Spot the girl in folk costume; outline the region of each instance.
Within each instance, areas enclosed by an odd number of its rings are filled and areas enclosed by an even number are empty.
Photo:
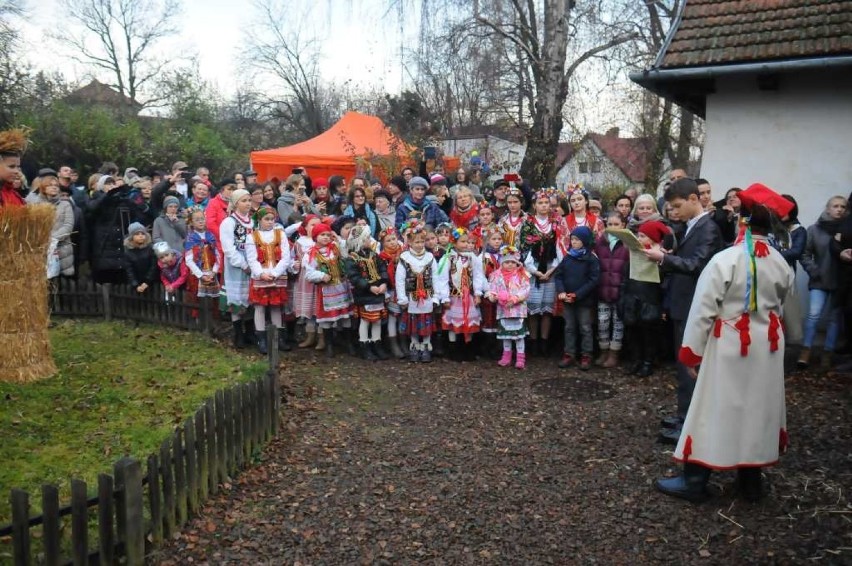
[[[288,300],[287,283],[287,272],[291,269],[293,262],[289,247],[289,243],[283,228],[275,223],[277,212],[269,205],[262,203],[254,215],[255,228],[246,244],[246,255],[251,274],[249,293],[249,302],[254,308],[254,324],[260,354],[266,354],[268,350],[266,328],[266,310],[269,309],[271,323],[277,328],[278,349],[284,351],[290,350],[283,321],[283,309]]]
[[[230,213],[220,224],[220,239],[224,257],[224,285],[226,310],[230,312],[234,335],[234,346],[239,348],[252,345],[252,341],[244,327],[242,317],[249,305],[249,268],[245,250],[246,242],[251,235],[253,227],[249,214],[251,206],[251,196],[245,189],[237,189],[231,195]]]
[[[359,342],[362,358],[368,361],[385,360],[389,357],[381,346],[381,332],[382,322],[387,316],[385,305],[386,295],[390,282],[387,265],[371,247],[371,231],[369,227],[360,225],[353,228],[347,241],[349,256],[345,261],[347,277],[352,286],[355,309],[360,322],[359,327]]]
[[[431,250],[437,261],[439,261],[450,251],[452,244],[452,237],[453,225],[449,223],[440,223],[434,230],[437,242],[437,245],[434,250]]]
[[[603,221],[595,214],[589,210],[589,194],[581,185],[575,184],[568,184],[566,191],[571,210],[565,217],[567,228],[565,238],[569,238],[570,233],[578,226],[585,226],[591,229],[596,239],[604,232],[605,228]],[[570,242],[566,241],[564,245],[565,250],[570,249]]]
[[[535,197],[534,214],[526,219],[521,228],[521,249],[525,256],[524,263],[532,281],[532,286],[527,303],[531,344],[535,348],[536,343],[540,344],[540,353],[544,354],[548,342],[556,298],[554,281],[552,277],[559,263],[557,244],[561,236],[559,223],[551,215],[549,195],[540,191]]]
[[[686,325],[679,360],[693,370],[700,364],[694,393],[674,455],[675,460],[684,464],[683,473],[676,477],[656,480],[655,486],[666,494],[694,501],[707,498],[706,485],[712,470],[737,470],[740,495],[748,500],[757,500],[762,496],[761,467],[775,464],[787,446],[784,375],[785,325],[782,321],[787,300],[794,300],[794,274],[780,253],[769,245],[768,236],[776,214],[780,218],[789,214],[792,204],[767,187],[756,183],[739,194],[747,226],[733,246],[714,255],[700,275]],[[798,321],[787,320],[786,328],[792,327]]]
[[[206,229],[206,211],[198,207],[191,207],[187,219],[189,226],[187,237],[184,243],[184,261],[191,275],[187,281],[186,301],[191,304],[198,304],[199,297],[220,297],[220,289],[218,277],[222,263],[215,235]],[[189,312],[193,318],[197,318],[199,310],[193,309]]]
[[[379,233],[379,242],[381,246],[379,257],[386,267],[390,284],[386,293],[388,314],[387,323],[387,333],[390,350],[395,357],[401,359],[405,357],[408,343],[402,344],[403,337],[398,334],[398,322],[402,311],[396,299],[395,278],[396,268],[403,250],[402,245],[398,240],[396,231],[392,225]]]
[[[455,244],[439,263],[438,270],[438,278],[446,278],[449,295],[449,303],[445,306],[442,319],[442,326],[448,333],[453,358],[460,362],[463,358],[469,361],[473,360],[473,350],[470,346],[474,334],[480,331],[481,316],[479,308],[482,295],[487,285],[481,263],[473,251],[473,243],[469,233],[462,228],[456,227],[451,234]],[[464,345],[457,342],[457,334],[463,335]],[[463,186],[458,192],[470,190]]]
[[[174,250],[165,242],[157,242],[153,247],[160,273],[160,280],[164,290],[166,303],[173,303],[175,300],[176,293],[186,282],[189,276],[189,271],[182,256]]]
[[[503,354],[497,364],[502,367],[508,367],[512,361],[512,348],[514,343],[516,354],[515,368],[524,369],[526,360],[525,345],[527,308],[526,304],[531,288],[529,276],[521,263],[519,250],[510,246],[504,246],[501,250],[501,267],[491,274],[487,299],[497,304],[497,317],[498,321],[497,338],[503,341]]]
[[[320,223],[321,219],[317,215],[307,214],[298,229],[298,237],[293,247],[293,255],[294,259],[293,272],[298,272],[298,277],[293,288],[292,299],[294,316],[303,321],[305,325],[306,338],[297,346],[302,348],[316,347],[317,350],[325,350],[325,342],[322,333],[317,333],[315,307],[316,295],[314,283],[308,280],[307,273],[302,264],[303,258],[311,251],[315,244],[311,234],[313,227]]]
[[[507,213],[498,221],[498,227],[503,235],[504,243],[518,249],[522,249],[521,240],[521,229],[524,223],[527,219],[527,215],[523,210],[524,202],[524,198],[520,189],[513,187],[507,193],[506,201]]]
[[[495,221],[494,212],[492,208],[483,205],[479,210],[478,215],[478,221],[476,225],[471,231],[471,235],[473,239],[475,251],[478,253],[482,251],[485,246],[489,234],[495,232],[500,232]]]
[[[328,225],[320,223],[313,226],[312,235],[315,244],[302,261],[302,268],[307,271],[306,278],[315,284],[315,310],[318,329],[324,336],[326,356],[330,357],[334,356],[332,332],[339,328],[349,328],[352,311],[352,300],[349,284],[345,277],[343,257],[335,241],[335,234]]]
[[[432,351],[431,336],[436,328],[433,316],[433,307],[447,301],[446,279],[437,277],[437,263],[433,255],[425,249],[425,233],[423,225],[418,221],[413,221],[402,226],[409,249],[401,254],[399,262],[396,268],[395,281],[397,300],[403,312],[399,327],[399,333],[410,336],[409,361],[428,363],[432,361]]]
[[[482,266],[484,278],[489,282],[492,274],[500,269],[501,265],[500,256],[500,250],[503,245],[502,236],[499,232],[495,230],[487,234],[487,238],[482,252],[479,257],[479,261]],[[480,328],[482,332],[490,337],[494,336],[498,329],[497,316],[497,307],[496,303],[489,301],[483,301],[480,305],[480,309],[482,320]]]
[[[462,186],[455,194],[453,198],[453,205],[449,215],[451,224],[458,228],[462,228],[467,231],[473,230],[478,222],[478,216],[479,208],[473,196],[471,189],[466,186]]]

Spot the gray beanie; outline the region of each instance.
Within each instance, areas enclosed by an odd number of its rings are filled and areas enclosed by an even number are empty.
[[[163,210],[165,210],[169,205],[173,204],[178,206],[179,208],[180,204],[180,200],[176,197],[172,195],[169,195],[164,198],[163,203]]]
[[[429,185],[428,181],[422,177],[418,176],[415,176],[408,181],[408,187],[409,189],[416,186],[420,186],[428,189]]]
[[[139,232],[143,232],[147,235],[147,230],[144,225],[138,222],[134,222],[129,225],[128,230],[128,236],[132,236]]]

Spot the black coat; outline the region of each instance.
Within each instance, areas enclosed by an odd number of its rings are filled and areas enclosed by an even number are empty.
[[[121,282],[124,278],[124,241],[129,225],[134,222],[145,223],[146,215],[129,196],[130,188],[125,186],[106,193],[99,192],[92,196],[88,204],[88,223],[91,247],[90,252],[90,262],[97,282]],[[115,277],[100,278],[96,272],[114,272]]]
[[[669,275],[668,287],[669,291],[669,310],[673,320],[683,321],[687,319],[698,278],[712,256],[723,248],[720,231],[711,214],[705,214],[696,223],[682,238],[678,243],[677,251],[672,254],[665,254],[662,263],[662,271]]]
[[[384,283],[390,289],[392,284],[389,280],[386,262],[373,251],[369,251],[369,255],[373,256],[376,265],[376,269],[379,279],[374,281],[370,281],[364,262],[358,261],[351,255],[344,260],[347,277],[352,286],[354,303],[359,306],[383,304],[385,300],[385,294],[374,295],[370,290],[370,286],[379,286]],[[368,257],[368,253],[363,251],[356,255],[362,258]]]
[[[599,260],[589,248],[587,253],[578,259],[566,254],[553,274],[557,295],[561,293],[576,293],[575,305],[582,306],[594,306],[596,297],[596,291],[600,276],[600,265]]]
[[[127,277],[127,282],[133,287],[137,287],[143,283],[147,283],[149,287],[154,283],[157,275],[157,261],[151,245],[140,248],[125,248],[124,255],[124,265]]]

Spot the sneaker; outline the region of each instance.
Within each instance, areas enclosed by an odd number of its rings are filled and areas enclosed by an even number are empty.
[[[410,349],[408,355],[409,362],[415,363],[419,361],[420,355],[420,351],[417,349]]]
[[[559,368],[567,368],[572,366],[575,362],[573,355],[566,353],[564,353],[558,365]]]
[[[431,363],[432,361],[432,351],[427,349],[425,349],[420,352],[419,361],[422,363]]]
[[[592,357],[588,354],[582,354],[580,358],[579,368],[584,371],[590,369],[592,362]]]

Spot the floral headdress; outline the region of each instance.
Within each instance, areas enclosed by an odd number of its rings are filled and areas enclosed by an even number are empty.
[[[589,194],[581,183],[568,183],[566,186],[565,194],[569,197],[575,194],[582,194],[588,201],[589,197]]]
[[[535,200],[545,197],[549,199],[554,197],[559,198],[564,197],[564,193],[563,193],[554,187],[545,187],[538,190],[535,195]]]
[[[380,243],[388,236],[393,235],[398,236],[398,231],[392,226],[390,226],[383,230],[382,230],[377,234],[378,238],[377,238]],[[402,225],[405,226],[405,224]]]
[[[470,234],[465,228],[461,227],[456,227],[451,230],[450,235],[452,241],[457,242],[460,237]]]
[[[195,213],[201,213],[206,215],[204,208],[198,205],[194,205],[186,208],[186,221],[187,225],[191,225],[192,221],[192,218]]]
[[[523,193],[520,188],[512,186],[513,187],[508,188],[507,193],[507,197],[512,196],[519,198],[522,200],[524,199]]]
[[[446,231],[450,233],[452,233],[453,229],[453,225],[451,223],[447,222],[443,222],[438,224],[435,228],[435,232],[437,233],[441,231]]]
[[[402,233],[404,237],[408,238],[412,235],[424,232],[425,226],[423,223],[416,219],[410,219],[402,224],[400,227],[400,233]]]
[[[500,248],[501,262],[502,263],[506,261],[513,261],[519,264],[521,263],[520,258],[520,252],[515,246],[509,245],[505,245]]]

